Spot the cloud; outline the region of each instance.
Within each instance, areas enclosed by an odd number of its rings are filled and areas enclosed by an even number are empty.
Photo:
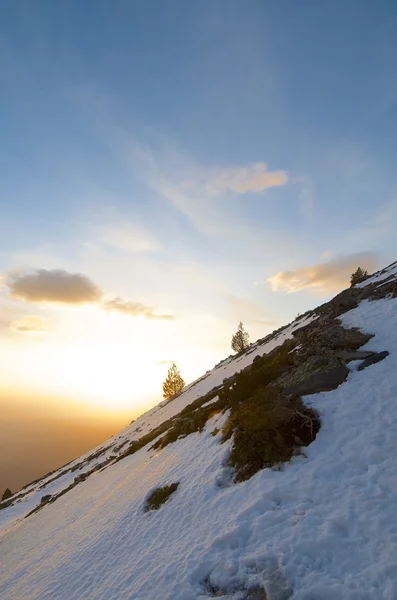
[[[28,302],[38,303],[43,302],[60,303],[68,305],[77,305],[85,303],[93,303],[108,311],[116,311],[133,317],[141,316],[147,319],[174,320],[174,315],[157,313],[154,309],[141,303],[117,297],[107,300],[103,298],[102,292],[98,286],[86,276],[79,273],[70,273],[60,269],[50,270],[40,269],[26,273],[14,273],[6,278],[5,283],[9,288],[11,298]],[[12,326],[13,331],[27,331],[34,327],[43,329],[44,321],[37,317],[24,317],[20,319],[14,319]]]
[[[270,284],[273,291],[284,291],[287,293],[293,293],[305,290],[308,290],[315,293],[326,294],[333,292],[337,292],[349,285],[351,273],[359,266],[373,273],[377,266],[376,256],[370,252],[363,252],[340,257],[329,261],[293,270],[281,272],[267,279]]]
[[[126,225],[113,226],[100,228],[98,232],[100,241],[108,246],[131,253],[136,253],[154,251],[162,248],[156,240],[140,231],[133,224],[124,224]]]
[[[301,183],[302,186],[298,196],[301,212],[306,220],[310,221],[314,219],[316,205],[314,193],[313,186],[310,181],[306,178],[300,178],[296,180]]]
[[[261,162],[241,166],[212,168],[197,164],[187,153],[179,151],[166,139],[158,139],[150,146],[141,144],[127,132],[119,128],[115,128],[109,137],[116,152],[120,153],[130,169],[141,181],[157,194],[168,201],[173,207],[187,217],[199,232],[209,235],[218,235],[231,228],[241,230],[241,218],[234,218],[230,198],[224,198],[227,192],[237,195],[248,193],[257,193],[271,187],[287,185],[288,181],[288,173],[282,170],[270,171],[265,163]]]
[[[250,165],[241,167],[220,169],[210,171],[207,177],[206,185],[208,190],[211,195],[217,195],[229,191],[239,194],[260,192],[270,187],[281,186],[288,184],[288,176],[286,172],[282,170],[276,171],[268,171],[267,165],[261,162]]]
[[[41,317],[32,315],[28,315],[20,319],[15,320],[9,324],[9,329],[18,333],[44,333],[49,329],[47,320]]]
[[[148,319],[173,320],[175,317],[172,315],[155,313],[153,308],[143,305],[142,303],[125,300],[117,296],[116,298],[109,300],[103,302],[103,306],[106,310],[117,311],[123,314],[135,317],[136,316],[142,316]]]
[[[147,182],[157,193],[167,199],[175,208],[188,217],[195,227],[203,233],[212,235],[221,233],[227,221],[231,226],[232,220],[230,202],[226,211],[219,200],[228,191],[237,194],[260,192],[270,187],[285,185],[288,181],[288,177],[285,171],[268,171],[265,163],[257,163],[253,165],[242,167],[219,169],[207,169],[190,163],[186,160],[181,159],[180,168],[175,171],[161,173],[161,169],[156,169]],[[238,221],[238,227],[241,232],[241,221]]]
[[[208,172],[196,165],[190,157],[178,151],[167,143],[160,149],[156,151],[132,142],[130,146],[130,162],[139,178],[160,197],[166,200],[178,211],[188,218],[197,230],[208,235],[216,235],[220,233],[226,218],[221,219],[219,208],[214,202],[214,198],[207,187]]]
[[[161,245],[154,235],[134,219],[131,219],[129,215],[119,211],[113,206],[109,205],[110,200],[107,196],[103,200],[102,207],[98,200],[98,194],[96,194],[96,199],[95,215],[93,216],[91,208],[83,223],[85,234],[92,243],[100,243],[110,248],[114,248],[129,253],[139,253],[152,252],[161,249]]]
[[[47,302],[71,304],[79,304],[91,302],[96,302],[101,298],[102,293],[95,283],[91,281],[88,277],[79,273],[70,273],[64,270],[58,269],[48,270],[40,269],[27,273],[8,276],[7,283],[10,290],[10,294],[12,298],[29,302]]]

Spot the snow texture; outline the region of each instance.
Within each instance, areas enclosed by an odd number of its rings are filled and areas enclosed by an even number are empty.
[[[253,344],[243,356],[230,357],[200,378],[186,387],[181,395],[171,402],[165,400],[134,421],[126,428],[98,447],[34,484],[25,487],[23,497],[12,506],[7,509],[0,511],[0,532],[6,530],[16,522],[22,519],[40,505],[41,498],[49,494],[53,495],[58,494],[72,485],[75,478],[83,475],[102,463],[104,467],[109,466],[106,462],[113,463],[112,457],[116,457],[127,443],[139,439],[169,419],[178,414],[188,405],[197,399],[223,384],[223,380],[242,370],[252,363],[256,356],[265,354],[283,343],[292,336],[292,332],[318,318],[313,312],[305,317],[296,320],[281,331]],[[99,457],[88,460],[90,456],[103,451]]]
[[[365,287],[371,284],[377,284],[381,282],[386,282],[385,280],[394,278],[397,274],[397,261],[396,261],[384,269],[375,273],[375,274],[361,282],[354,287],[361,288]]]
[[[397,432],[397,299],[388,298],[377,301],[366,301],[340,318],[345,327],[358,327],[375,335],[363,349],[391,352],[386,359],[359,372],[353,366],[346,382],[333,391],[304,398],[321,415],[322,427],[314,443],[280,470],[263,469],[245,483],[233,484],[226,464],[231,441],[221,445],[219,435],[210,434],[221,427],[228,415],[213,415],[202,433],[194,433],[158,451],[144,449],[97,472],[56,501],[25,520],[18,522],[37,502],[38,497],[66,487],[80,471],[68,473],[39,490],[45,481],[30,487],[24,500],[0,512],[4,530],[0,540],[0,599],[6,600],[192,600],[219,597],[236,600],[243,598],[242,590],[258,585],[266,589],[271,600],[397,600],[397,463],[395,459]],[[291,325],[264,345],[254,344],[251,353],[226,361],[186,389],[176,401],[154,408],[104,445],[113,447],[89,466],[115,450],[114,445],[139,437],[176,413],[193,400],[222,383],[223,379],[288,338],[293,330],[316,318],[314,314]],[[180,481],[178,489],[158,511],[144,512],[145,500],[155,488]]]

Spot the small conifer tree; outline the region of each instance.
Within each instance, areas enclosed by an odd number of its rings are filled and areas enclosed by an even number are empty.
[[[249,334],[244,330],[243,323],[240,321],[237,331],[232,338],[231,346],[234,351],[238,353],[246,350],[249,346]]]
[[[8,487],[4,492],[2,496],[1,501],[4,501],[11,497],[13,495],[10,489]]]
[[[171,400],[178,396],[184,387],[185,383],[175,363],[174,362],[168,371],[167,377],[163,384],[163,397],[167,399]]]
[[[363,269],[359,266],[356,271],[351,275],[350,282],[351,286],[353,286],[359,283],[360,283],[369,277],[368,271]]]

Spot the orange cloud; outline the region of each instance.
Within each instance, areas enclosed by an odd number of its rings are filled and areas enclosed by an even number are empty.
[[[161,314],[155,313],[151,307],[146,306],[141,303],[122,299],[123,298],[117,297],[113,299],[103,302],[103,307],[107,310],[119,311],[120,313],[135,317],[136,316],[142,316],[149,319],[174,320],[174,315]]]
[[[345,288],[349,285],[351,273],[359,266],[372,272],[376,269],[377,260],[374,254],[369,252],[348,255],[344,257],[336,258],[330,261],[293,270],[281,272],[267,279],[270,284],[273,291],[283,291],[287,293],[293,293],[305,290],[308,290],[315,293],[326,294],[339,291]]]
[[[58,303],[69,305],[77,305],[85,303],[94,303],[107,310],[113,310],[133,317],[139,316],[149,319],[171,320],[175,319],[173,315],[157,313],[154,309],[141,303],[117,297],[107,300],[103,298],[102,292],[98,286],[86,276],[79,273],[71,273],[59,269],[51,270],[39,269],[28,273],[9,275],[6,281],[10,291],[10,296],[15,299],[35,303],[45,302]],[[43,323],[39,324],[39,317],[26,317],[13,321],[12,329],[18,332],[31,330],[35,327],[42,327]]]
[[[9,328],[13,331],[20,333],[43,333],[48,330],[48,324],[47,320],[41,317],[32,315],[28,315],[20,319],[15,320],[11,322]]]
[[[64,270],[58,269],[50,270],[40,269],[27,273],[9,277],[7,281],[11,297],[20,300],[31,302],[47,302],[71,304],[79,304],[98,301],[102,294],[99,288],[87,277],[79,273],[70,273]]]

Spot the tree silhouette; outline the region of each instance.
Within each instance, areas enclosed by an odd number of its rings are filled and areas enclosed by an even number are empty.
[[[8,487],[4,492],[2,497],[1,500],[2,501],[4,501],[11,497],[13,495],[10,489]]]
[[[351,286],[353,286],[363,281],[368,278],[369,275],[367,270],[364,270],[360,267],[358,267],[356,271],[351,275],[350,282]]]
[[[249,334],[244,330],[243,323],[240,321],[237,331],[232,338],[231,346],[234,351],[238,353],[246,350],[249,346]]]
[[[163,384],[163,394],[164,398],[171,400],[178,396],[184,387],[185,383],[175,363],[174,362],[168,371],[167,377]]]

